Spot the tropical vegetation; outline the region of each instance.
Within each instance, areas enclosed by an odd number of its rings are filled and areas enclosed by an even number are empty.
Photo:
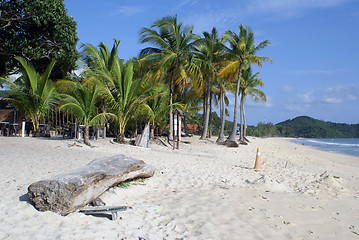
[[[76,62],[78,58],[78,52],[76,48],[78,40],[76,32],[76,22],[69,16],[62,0],[8,0],[4,1],[0,1],[0,37],[1,41],[0,46],[0,76],[4,76],[17,70],[22,67],[14,57],[18,56],[22,57],[31,62],[37,72],[44,72],[52,60],[56,60],[57,64],[54,67],[51,73],[51,78],[55,79],[65,77],[67,73],[76,68]]]
[[[179,22],[176,15],[159,18],[149,27],[143,28],[139,34],[140,42],[145,45],[138,56],[128,60],[120,59],[118,48],[121,40],[115,39],[111,50],[103,41],[97,46],[90,44],[82,44],[78,60],[79,66],[83,71],[78,75],[72,72],[73,65],[58,69],[63,64],[61,59],[69,54],[68,59],[71,64],[75,53],[69,48],[63,48],[56,44],[48,51],[43,49],[34,55],[42,59],[44,52],[49,52],[48,58],[54,59],[43,72],[38,58],[32,57],[23,58],[16,57],[21,67],[16,64],[5,66],[7,75],[11,70],[21,70],[22,74],[20,78],[11,84],[8,100],[31,117],[35,129],[57,109],[76,118],[84,127],[84,143],[89,144],[89,126],[99,127],[110,123],[118,142],[124,143],[126,135],[135,133],[145,124],[150,124],[150,139],[155,138],[155,132],[160,133],[169,125],[169,140],[173,132],[173,110],[180,110],[184,116],[184,127],[188,123],[197,124],[202,139],[210,138],[212,134],[218,135],[217,143],[225,142],[225,135],[229,135],[227,141],[234,141],[237,131],[238,108],[240,104],[240,141],[244,141],[246,133],[244,105],[247,96],[262,101],[267,100],[264,93],[260,88],[265,84],[258,77],[259,73],[252,74],[251,65],[262,66],[262,62],[271,61],[271,58],[257,55],[258,51],[270,44],[268,40],[263,41],[256,45],[253,32],[246,26],[240,24],[238,33],[227,30],[222,37],[214,27],[210,32],[204,32],[202,37],[193,33],[193,27]],[[60,35],[72,40],[66,46],[73,46],[77,40],[76,36],[71,35],[76,26],[67,18],[63,22],[59,20],[59,26],[69,20],[67,35],[55,34],[52,29],[44,28],[51,35]],[[235,96],[234,109],[228,109],[229,101],[227,92],[233,92]],[[5,49],[15,55],[22,55],[15,48],[2,44],[0,50]],[[51,22],[53,11],[48,18],[42,17],[35,23],[38,28],[47,21]],[[31,14],[31,4],[25,1],[18,1],[25,6],[23,15]],[[1,31],[8,33],[7,20],[1,19]],[[58,1],[53,2],[64,17],[66,12]],[[233,123],[226,120],[231,110],[234,114]],[[220,117],[212,110],[215,104],[220,110]],[[52,51],[64,54],[60,56],[51,55]],[[3,77],[1,83],[11,81]],[[67,74],[51,73],[56,70]],[[7,11],[11,11],[10,2]],[[203,115],[198,113],[203,110]]]
[[[35,132],[38,132],[40,120],[53,109],[56,103],[56,88],[55,84],[49,77],[53,68],[55,64],[54,60],[48,65],[45,71],[41,74],[37,72],[32,64],[28,62],[22,57],[16,57],[16,58],[22,66],[20,70],[22,74],[18,79],[13,82],[9,82],[11,89],[9,94],[10,96],[4,99],[10,102],[18,109],[23,111],[30,117],[33,124],[33,128]]]
[[[295,118],[284,121],[277,124],[267,123],[260,123],[256,126],[248,126],[247,133],[252,136],[263,137],[270,137],[274,136],[279,137],[291,137],[314,138],[359,138],[359,124],[348,124],[327,122],[322,120],[315,119],[307,116],[300,116]]]

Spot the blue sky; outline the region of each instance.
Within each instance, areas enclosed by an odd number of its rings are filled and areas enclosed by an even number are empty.
[[[359,79],[358,75],[359,35],[359,0],[239,0],[215,1],[192,0],[168,1],[160,0],[144,1],[114,0],[78,0],[74,1],[66,0],[64,2],[69,14],[78,24],[78,35],[81,43],[90,43],[96,45],[102,41],[112,46],[114,37],[120,39],[119,56],[125,59],[138,55],[140,50],[146,46],[139,44],[139,32],[142,27],[150,27],[155,20],[165,16],[177,14],[179,21],[187,25],[193,25],[195,33],[201,35],[203,31],[210,31],[214,26],[222,34],[227,30],[238,32],[238,25],[243,24],[249,26],[254,32],[257,43],[267,39],[273,42],[270,46],[260,51],[257,55],[272,57],[273,64],[265,63],[262,68],[254,69],[261,73],[260,77],[265,83],[263,90],[267,96],[266,104],[254,102],[248,99],[245,106],[246,110],[247,123],[253,125],[263,121],[276,123],[302,115],[306,115],[327,121],[349,123],[359,123]],[[233,113],[233,94],[231,100],[229,111]]]

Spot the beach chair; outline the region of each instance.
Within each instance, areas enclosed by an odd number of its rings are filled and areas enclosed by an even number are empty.
[[[116,220],[118,216],[118,211],[123,211],[127,210],[127,207],[125,206],[112,206],[114,207],[106,206],[89,206],[79,209],[79,212],[83,213],[86,215],[93,215],[110,214],[111,216],[111,220]]]

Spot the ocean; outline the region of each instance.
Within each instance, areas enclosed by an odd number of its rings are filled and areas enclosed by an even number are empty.
[[[310,139],[306,138],[308,139],[299,139],[291,140],[296,143],[297,143],[314,147],[316,147],[325,151],[344,154],[359,157],[359,138],[334,138],[322,139],[316,138]]]

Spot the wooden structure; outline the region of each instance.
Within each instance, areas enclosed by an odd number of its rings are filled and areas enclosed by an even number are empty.
[[[173,134],[172,132],[173,140],[173,150],[175,149],[179,149],[181,138],[181,119],[183,115],[183,111],[182,111],[179,109],[175,109],[173,112]]]

